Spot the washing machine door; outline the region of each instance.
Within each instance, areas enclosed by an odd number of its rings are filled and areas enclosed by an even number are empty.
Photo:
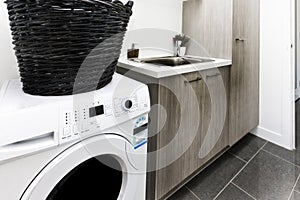
[[[55,200],[78,199],[133,200],[141,200],[145,199],[145,187],[146,177],[145,173],[141,173],[134,168],[128,159],[126,152],[126,146],[131,144],[123,137],[111,134],[95,136],[75,144],[68,148],[49,163],[34,179],[23,194],[20,200]]]

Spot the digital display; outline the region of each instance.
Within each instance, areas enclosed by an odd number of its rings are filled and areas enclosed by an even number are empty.
[[[90,108],[89,109],[89,114],[90,118],[104,114],[104,106],[102,105],[98,106]]]

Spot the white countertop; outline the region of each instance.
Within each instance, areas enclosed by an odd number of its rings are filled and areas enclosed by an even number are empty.
[[[127,58],[120,58],[118,64],[118,66],[132,71],[152,77],[157,78],[162,78],[166,77],[171,76],[188,73],[198,71],[210,69],[224,66],[228,66],[232,64],[232,61],[230,60],[221,59],[217,58],[207,58],[215,61],[211,62],[207,62],[205,63],[193,64],[183,65],[175,67],[165,66],[160,66],[152,64],[146,63],[142,63],[128,60]],[[187,57],[200,58],[204,58],[202,57],[189,56]]]

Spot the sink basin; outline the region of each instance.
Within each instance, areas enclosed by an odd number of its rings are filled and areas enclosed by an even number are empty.
[[[148,63],[156,65],[160,65],[174,67],[184,65],[202,63],[208,62],[212,62],[215,60],[207,59],[194,58],[186,57],[174,57],[170,56],[168,57],[158,57],[152,58],[136,59],[132,59],[132,61],[140,62],[144,63]]]

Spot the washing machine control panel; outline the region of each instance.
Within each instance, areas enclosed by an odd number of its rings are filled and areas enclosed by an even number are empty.
[[[131,121],[140,115],[142,115],[148,111],[150,106],[149,100],[137,92],[129,96],[122,96],[110,98],[94,98],[94,100],[89,102],[83,102],[79,100],[78,101],[74,100],[73,107],[62,106],[61,119],[61,130],[59,135],[60,143],[64,143],[78,139],[84,138],[93,134],[98,134],[105,133],[105,130],[112,127],[127,121]],[[142,143],[141,138],[145,139],[143,129],[144,122],[149,119],[144,116],[133,122],[133,126],[131,131],[134,135],[133,140],[134,145],[138,145]]]
[[[136,145],[141,144],[144,132],[143,116],[148,116],[150,109],[150,100],[148,87],[146,85],[116,73],[110,83],[104,87],[98,90],[80,94],[61,96],[50,96],[44,97],[25,94],[22,89],[22,85],[19,80],[10,80],[6,82],[1,90],[1,111],[0,120],[2,129],[5,134],[0,135],[0,145],[1,149],[0,162],[9,159],[41,151],[49,148],[53,148],[68,142],[76,142],[91,136],[95,135],[111,133],[116,134],[121,134]]]

